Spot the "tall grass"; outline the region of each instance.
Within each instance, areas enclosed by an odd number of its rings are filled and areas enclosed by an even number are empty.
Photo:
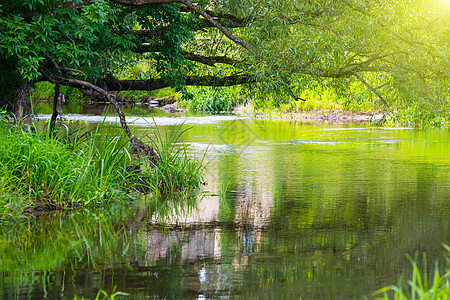
[[[91,132],[74,131],[69,134],[64,133],[53,139],[45,130],[41,131],[36,128],[34,132],[26,132],[19,129],[14,129],[4,121],[0,122],[0,221],[17,217],[28,211],[61,208],[72,208],[82,206],[98,206],[113,201],[130,200],[140,197],[138,192],[146,192],[158,197],[172,195],[181,190],[191,191],[201,181],[201,168],[199,163],[187,157],[182,147],[174,151],[174,145],[184,131],[176,130],[171,134],[164,137],[159,134],[153,142],[160,158],[156,164],[140,172],[131,172],[129,167],[138,164],[128,153],[129,139],[123,134],[116,135],[108,128],[100,134],[101,126]],[[137,183],[145,185],[145,189],[130,189],[130,185],[135,187]]]
[[[146,170],[147,177],[150,178],[149,184],[151,189],[157,197],[169,198],[178,197],[182,195],[186,196],[191,193],[197,188],[199,188],[203,180],[202,174],[203,170],[203,164],[187,155],[187,145],[180,146],[178,143],[181,137],[189,128],[183,129],[182,125],[174,127],[172,130],[167,130],[163,132],[157,126],[153,136],[149,136],[150,143],[158,154],[160,158],[155,162],[149,162],[149,166]]]
[[[405,283],[401,278],[397,284],[395,285],[385,287],[375,292],[374,295],[376,299],[382,299],[387,300],[391,299],[400,300],[414,300],[418,299],[423,300],[445,300],[450,299],[450,266],[447,261],[447,269],[442,275],[436,263],[432,279],[427,276],[427,261],[425,253],[423,256],[423,271],[421,272],[417,262],[417,258],[413,260],[410,256],[409,259],[412,266],[412,278]],[[450,259],[450,247],[444,245],[447,251]]]
[[[30,209],[38,203],[41,209],[56,207],[73,207],[78,205],[99,204],[121,195],[121,185],[128,176],[125,167],[131,162],[125,146],[129,143],[123,135],[116,138],[106,135],[104,142],[99,140],[98,132],[92,133],[88,139],[85,135],[75,136],[71,139],[65,138],[52,138],[47,134],[36,129],[33,133],[17,129],[13,131],[7,124],[1,124],[0,135],[0,168],[2,172],[0,176],[0,191],[3,196],[1,201],[11,212]]]

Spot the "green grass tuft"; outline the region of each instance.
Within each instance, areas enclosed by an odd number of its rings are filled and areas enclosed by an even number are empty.
[[[441,274],[438,267],[437,262],[434,270],[433,277],[430,281],[427,274],[427,261],[425,253],[423,256],[423,272],[421,272],[416,259],[414,260],[410,257],[408,257],[412,266],[412,278],[405,283],[401,277],[398,282],[397,285],[387,286],[376,291],[373,295],[376,299],[382,299],[387,300],[391,299],[400,300],[414,300],[418,299],[423,300],[446,300],[450,299],[450,268],[449,264],[445,273]],[[444,244],[449,256],[450,256],[450,247]]]
[[[153,136],[149,136],[150,143],[158,154],[160,158],[154,163],[149,161],[149,166],[145,171],[149,180],[150,188],[155,192],[157,197],[170,198],[179,197],[180,193],[186,196],[193,193],[200,186],[203,181],[202,177],[203,167],[200,162],[188,156],[187,149],[187,145],[179,145],[178,142],[182,136],[189,128],[183,129],[182,124],[171,129],[163,132],[157,126]]]

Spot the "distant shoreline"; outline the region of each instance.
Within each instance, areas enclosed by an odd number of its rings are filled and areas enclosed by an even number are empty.
[[[336,110],[331,109],[311,110],[304,111],[302,110],[273,110],[268,112],[260,111],[254,111],[250,105],[239,105],[233,109],[233,113],[237,115],[252,116],[250,117],[260,119],[281,120],[303,122],[316,122],[339,123],[369,123],[378,121],[383,118],[383,111],[365,112],[358,111]]]

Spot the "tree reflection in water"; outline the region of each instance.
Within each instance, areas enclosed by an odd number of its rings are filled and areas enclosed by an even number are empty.
[[[186,133],[183,142],[192,143],[191,155],[201,155],[205,144],[213,144],[213,149],[208,153],[205,195],[184,208],[182,202],[172,207],[163,203],[151,206],[150,201],[115,207],[98,212],[74,212],[41,217],[24,226],[4,227],[0,242],[1,281],[0,294],[1,298],[57,298],[63,296],[70,298],[75,294],[93,298],[100,287],[110,292],[116,284],[117,290],[130,293],[129,299],[140,299],[145,297],[178,299],[183,298],[255,297],[266,298],[359,298],[383,286],[396,282],[401,273],[411,269],[405,254],[426,251],[429,261],[437,259],[443,264],[445,253],[440,245],[449,241],[449,201],[450,164],[448,153],[450,146],[449,132],[377,129],[354,125],[350,131],[345,126],[333,127],[247,120],[244,126],[239,120],[236,130],[250,130],[258,135],[251,144],[226,144],[218,138],[221,126],[199,125]]]

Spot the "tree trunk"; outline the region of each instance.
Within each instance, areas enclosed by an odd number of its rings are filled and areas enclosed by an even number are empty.
[[[60,116],[60,120],[61,126],[63,123],[63,118],[62,120],[63,110],[63,106],[65,102],[65,98],[64,94],[60,93],[60,84],[56,82],[55,87],[55,92],[53,104],[53,108],[51,117],[50,122],[50,136],[52,136],[54,132],[55,128],[56,122],[57,117]]]
[[[27,79],[23,79],[17,92],[16,97],[14,104],[15,124],[22,123],[22,122],[27,125],[31,125],[32,117],[32,106],[30,96],[30,88],[31,84]]]
[[[76,79],[66,78],[61,77],[51,78],[56,80],[58,84],[61,84],[71,86],[83,89],[91,89],[95,92],[93,94],[98,94],[107,99],[112,104],[116,111],[119,117],[120,123],[125,132],[130,139],[130,147],[131,145],[130,153],[138,157],[149,157],[155,164],[158,158],[157,154],[152,147],[144,143],[136,137],[133,134],[128,126],[124,115],[113,94],[109,93],[107,90],[103,89],[98,86],[88,82]]]
[[[50,122],[49,135],[52,136],[53,136],[53,132],[55,128],[55,125],[58,114],[58,105],[60,94],[60,84],[58,83],[57,82],[54,89],[55,93],[53,103],[53,108],[51,117]]]

